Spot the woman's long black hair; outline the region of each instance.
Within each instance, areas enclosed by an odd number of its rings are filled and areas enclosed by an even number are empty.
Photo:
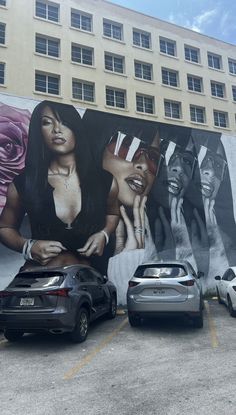
[[[82,120],[76,109],[70,105],[45,100],[36,106],[32,114],[30,122],[29,131],[28,144],[25,162],[25,196],[29,205],[36,211],[41,207],[43,193],[48,185],[48,169],[52,156],[50,151],[45,144],[42,134],[42,111],[45,107],[49,107],[52,111],[55,117],[65,122],[67,126],[71,129],[75,136],[75,158],[77,171],[81,185],[86,191],[89,191],[91,179],[93,175],[93,164],[91,158],[91,154],[88,142],[85,136]]]

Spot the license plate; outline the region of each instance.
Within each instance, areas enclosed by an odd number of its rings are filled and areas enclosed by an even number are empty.
[[[160,290],[162,289],[156,290],[157,289],[153,290],[153,294],[156,295],[161,295],[165,294],[165,290]]]
[[[20,301],[20,306],[33,306],[34,304],[34,298],[21,298]]]

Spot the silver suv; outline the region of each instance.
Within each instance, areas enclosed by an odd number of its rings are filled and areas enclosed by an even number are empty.
[[[142,318],[150,316],[163,315],[186,315],[191,318],[195,327],[199,328],[203,327],[203,302],[201,288],[198,278],[204,274],[200,272],[196,274],[191,264],[186,261],[156,261],[142,264],[138,267],[129,283],[127,294],[127,302],[129,322],[131,326],[139,326]]]

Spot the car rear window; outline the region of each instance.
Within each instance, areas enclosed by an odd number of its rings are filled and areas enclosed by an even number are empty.
[[[185,276],[187,273],[184,267],[177,265],[170,265],[164,264],[166,265],[154,266],[156,265],[146,266],[139,266],[136,271],[134,275],[135,277],[142,278],[176,278]]]
[[[63,273],[57,272],[41,272],[37,273],[20,273],[15,276],[14,280],[10,283],[9,287],[12,288],[20,287],[25,288],[45,288],[53,286],[60,286],[64,279],[64,277]]]

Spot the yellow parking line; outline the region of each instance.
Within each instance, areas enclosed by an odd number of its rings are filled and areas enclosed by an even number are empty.
[[[69,380],[75,376],[80,370],[81,369],[91,361],[102,349],[108,345],[111,341],[127,323],[129,319],[125,318],[122,322],[110,335],[105,338],[103,342],[90,353],[85,357],[76,365],[64,375],[64,380]]]
[[[207,315],[208,323],[210,332],[211,344],[212,348],[217,348],[219,344],[218,339],[216,328],[214,321],[211,314],[209,305],[208,301],[205,300],[204,302]]]

